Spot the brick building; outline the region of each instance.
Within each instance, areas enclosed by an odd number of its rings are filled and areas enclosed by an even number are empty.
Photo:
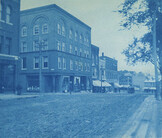
[[[17,81],[18,58],[19,40],[19,33],[20,13],[20,0],[1,0],[0,3],[0,91],[10,92],[15,90],[16,85]]]
[[[98,47],[94,45],[93,44],[91,48],[92,62],[92,79],[94,80],[98,80],[99,78],[99,47]]]
[[[118,71],[117,66],[117,62],[118,64],[117,60],[114,59],[106,56],[105,57],[103,52],[101,57],[100,55],[100,59],[103,60],[105,60],[105,71],[106,81],[113,84],[116,83],[118,83],[118,72],[117,69]]]
[[[40,70],[42,75],[42,90],[46,92],[60,92],[69,90],[74,91],[86,90],[91,89],[91,28],[87,25],[61,8],[54,4],[50,5],[21,11],[20,20],[20,30],[21,28],[20,43],[21,69],[21,81],[24,89],[28,91],[39,91],[39,76]],[[41,50],[41,55],[39,54]]]

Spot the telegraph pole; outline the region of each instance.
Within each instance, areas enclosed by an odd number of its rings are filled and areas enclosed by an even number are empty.
[[[159,96],[159,86],[158,81],[159,81],[158,77],[158,73],[157,60],[157,54],[156,41],[157,41],[156,38],[156,17],[157,7],[158,9],[157,4],[157,0],[154,2],[156,2],[156,6],[153,17],[153,52],[154,62],[155,76],[156,88],[155,97],[158,101],[160,97]]]

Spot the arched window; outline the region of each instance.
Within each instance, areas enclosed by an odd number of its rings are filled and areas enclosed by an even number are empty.
[[[75,41],[79,40],[78,39],[78,34],[79,33],[75,32]]]
[[[39,26],[37,25],[36,24],[33,28],[33,35],[38,35],[39,33]]]
[[[3,13],[2,15],[3,11],[3,6],[1,1],[0,4],[0,20],[2,20],[2,19]]]
[[[8,6],[7,5],[6,12],[6,21],[7,23],[11,23],[11,8]]]
[[[42,34],[47,34],[48,32],[48,25],[47,24],[43,24],[42,29]]]
[[[70,29],[69,34],[69,38],[72,39],[72,29]]]

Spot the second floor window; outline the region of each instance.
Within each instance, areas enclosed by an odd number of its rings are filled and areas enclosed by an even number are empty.
[[[62,58],[58,57],[58,69],[61,69],[61,59]]]
[[[64,51],[65,53],[66,49],[65,44],[66,43],[62,42],[62,51]]]
[[[61,50],[61,42],[59,41],[57,41],[57,48],[60,52]]]
[[[7,5],[6,12],[6,21],[7,23],[11,23],[11,8],[8,6]]]
[[[44,39],[42,45],[42,50],[48,50],[48,40],[46,39]]]
[[[47,56],[43,56],[42,61],[43,65],[41,66],[44,68],[48,68],[48,57]]]
[[[73,62],[74,61],[70,60],[70,70],[73,70]]]
[[[78,69],[78,61],[75,61],[75,68],[77,72]]]
[[[70,43],[70,49],[69,51],[72,55],[72,45]]]
[[[47,34],[48,32],[48,25],[46,24],[45,23],[42,27],[42,34]]]
[[[26,57],[23,57],[22,60],[22,66],[21,64],[22,69],[26,69],[27,67],[27,61]]]
[[[33,43],[33,51],[39,51],[39,44],[38,40],[34,40]]]
[[[27,36],[27,27],[25,25],[23,28],[22,26],[21,35],[22,37]]]
[[[77,52],[77,47],[75,47],[75,55],[79,54]]]
[[[39,33],[39,26],[37,25],[35,25],[33,29],[33,33],[34,35],[38,35]]]
[[[22,42],[21,45],[21,52],[27,52],[27,43],[26,42]]]
[[[65,36],[65,27],[66,26],[62,25],[62,36]]]
[[[39,67],[39,57],[35,57],[34,60],[34,69],[38,69]]]
[[[67,59],[63,58],[63,69],[66,69],[66,60]]]
[[[75,32],[75,41],[79,40],[78,39],[78,34],[79,33]]]

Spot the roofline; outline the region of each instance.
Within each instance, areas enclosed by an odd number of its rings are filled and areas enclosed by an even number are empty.
[[[92,44],[90,45],[96,48],[99,49],[99,47],[95,45]]]
[[[44,10],[49,9],[47,10],[54,8],[55,8],[64,13],[68,16],[69,16],[78,22],[87,27],[91,30],[91,27],[86,24],[71,14],[60,7],[58,5],[54,4],[50,4],[50,5],[43,6],[34,8],[26,9],[27,10],[22,10],[20,11],[20,15],[24,15],[22,14],[27,13],[34,12],[40,10]]]

